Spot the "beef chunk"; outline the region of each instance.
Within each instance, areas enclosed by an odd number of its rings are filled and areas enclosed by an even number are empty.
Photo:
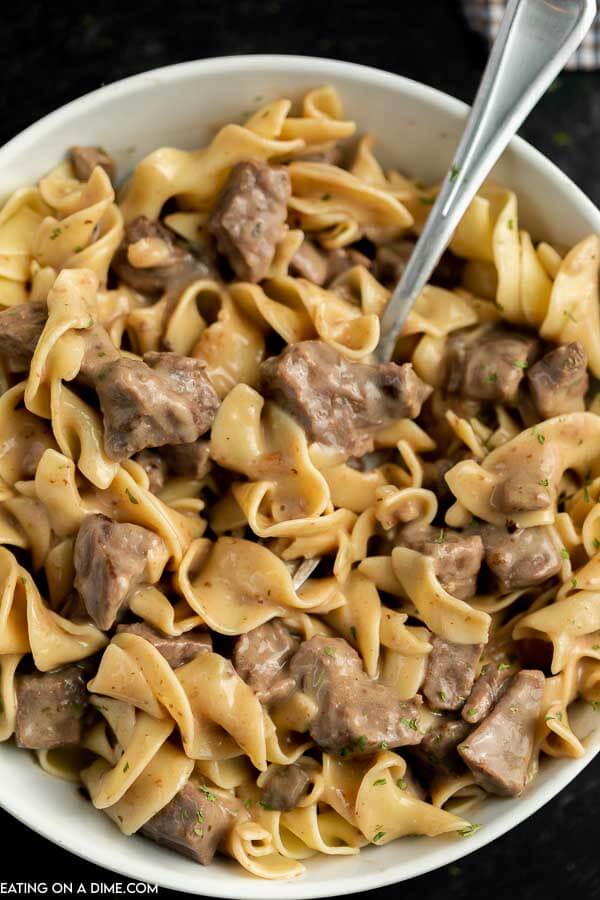
[[[375,277],[388,288],[393,289],[401,279],[414,249],[417,239],[406,238],[378,247],[373,268]],[[431,283],[442,287],[453,288],[459,283],[464,265],[463,261],[458,259],[451,251],[447,250],[442,256],[431,277]]]
[[[523,529],[518,529],[511,533],[506,529],[484,524],[481,529],[485,552],[485,562],[498,580],[500,591],[505,592],[542,583],[559,572],[561,564],[560,553],[553,540],[551,530],[545,526],[539,526]]]
[[[457,752],[457,745],[466,738],[471,729],[469,725],[463,720],[444,717],[436,720],[431,728],[425,735],[422,742],[412,753],[415,759],[430,777],[437,775],[444,775],[451,774],[461,769],[462,764]]]
[[[498,665],[490,662],[484,666],[481,673],[474,684],[462,710],[462,716],[465,721],[471,724],[476,724],[485,718],[508,685],[510,678],[514,675],[515,671],[513,667],[507,664]]]
[[[515,457],[513,461],[513,465],[508,468],[504,477],[494,487],[490,496],[490,506],[509,517],[525,511],[532,511],[546,509],[551,506],[554,494],[554,489],[542,475],[537,466],[531,466],[526,459]]]
[[[539,341],[535,338],[497,327],[484,327],[453,332],[448,339],[445,363],[445,386],[450,393],[459,393],[469,398],[499,403],[514,403],[526,369],[539,353]]]
[[[27,441],[23,449],[23,454],[21,460],[22,465],[21,474],[22,479],[34,479],[41,458],[48,447],[51,446],[47,440],[39,439],[34,436]]]
[[[536,408],[541,418],[546,419],[565,414],[585,410],[584,398],[589,384],[586,353],[581,343],[575,342],[558,348],[547,354],[531,368],[528,374],[529,387]]]
[[[77,145],[70,148],[69,153],[75,176],[78,180],[87,182],[95,168],[99,166],[105,170],[111,182],[114,183],[116,174],[116,168],[115,163],[111,156],[104,150],[100,147],[90,146],[81,146]]]
[[[133,457],[134,461],[142,467],[148,476],[149,482],[149,488],[152,493],[157,494],[162,490],[167,476],[167,463],[158,451],[145,449]]]
[[[144,361],[123,357],[108,364],[99,374],[96,380],[96,387],[104,419],[104,435],[105,451],[111,459],[120,460],[144,449],[168,444],[191,443],[210,428],[219,405],[219,399],[200,360],[171,353],[145,353]]]
[[[157,649],[173,669],[177,668],[189,662],[202,653],[212,651],[212,640],[208,631],[190,631],[178,636],[170,636],[163,633],[143,622],[130,623],[117,626],[117,632],[134,634],[145,639]]]
[[[165,447],[162,453],[170,469],[174,474],[199,480],[205,477],[211,467],[210,456],[210,443],[205,440],[198,440],[194,442]]]
[[[400,701],[393,689],[373,681],[365,674],[359,655],[344,639],[316,636],[302,644],[292,660],[290,669],[300,688],[319,706],[309,727],[311,737],[322,749],[345,756],[372,752],[386,746],[390,748],[419,744],[423,736],[419,728],[420,696],[408,701]]]
[[[150,819],[141,829],[142,834],[159,844],[190,858],[203,865],[210,864],[220,843],[234,823],[234,815],[217,796],[207,789],[203,790],[189,782],[186,786],[161,810]]]
[[[378,281],[391,289],[399,282],[402,277],[415,246],[415,240],[403,239],[390,244],[382,245],[377,248],[373,269],[374,274]]]
[[[456,465],[457,460],[444,457],[432,461],[426,460],[422,460],[423,470],[423,487],[432,490],[440,502],[444,502],[452,499],[452,495],[445,478],[447,472]]]
[[[290,272],[294,275],[307,279],[313,283],[322,286],[327,280],[328,268],[327,255],[312,242],[305,238],[303,242],[292,258],[290,265]]]
[[[353,456],[360,456],[372,449],[373,441],[371,432],[395,420],[406,417],[415,418],[420,412],[421,406],[432,390],[414,374],[411,364],[398,365],[394,363],[374,365],[351,362],[327,344],[317,340],[301,342],[287,347],[280,356],[270,358],[261,364],[260,391],[275,400],[301,424],[310,440],[337,447],[346,451]]]
[[[397,546],[405,546],[417,551],[433,559],[435,572],[444,589],[453,596],[462,599],[471,598],[476,592],[478,575],[483,559],[483,543],[479,535],[469,535],[449,529],[417,524],[407,526],[399,532],[396,542]]]
[[[473,773],[476,779],[488,792],[505,796],[517,796],[525,788],[529,763],[533,749],[535,731],[541,705],[545,681],[543,673],[537,670],[523,670],[514,676],[505,692],[492,711],[458,748],[459,754]]]
[[[240,677],[250,685],[260,701],[266,704],[283,699],[293,690],[294,682],[289,672],[289,661],[300,645],[299,638],[292,634],[279,619],[274,619],[238,637],[233,650],[233,663]]]
[[[208,225],[210,232],[216,237],[218,250],[228,257],[229,262],[237,277],[244,281],[259,282],[264,278],[273,259],[276,245],[284,235],[288,201],[291,194],[289,174],[285,168],[272,166],[260,161],[248,161],[240,163],[234,167],[224,188],[217,200]]]
[[[446,641],[437,635],[432,641],[432,650],[428,657],[427,669],[423,687],[423,692],[428,702],[434,709],[455,710],[460,708],[471,691],[476,675],[476,668],[483,650],[483,644],[458,644]]]
[[[192,281],[215,276],[215,269],[207,258],[199,256],[195,251],[158,220],[154,221],[144,216],[140,216],[127,225],[123,239],[113,258],[112,269],[120,281],[144,295],[157,296],[171,289],[181,289]],[[154,265],[140,264],[138,253],[143,257],[146,250],[149,263],[155,261]]]
[[[88,699],[83,670],[77,666],[70,666],[53,672],[18,675],[16,681],[17,714],[16,721],[16,742],[19,747],[30,749],[49,749],[80,744],[82,734],[82,722]]]
[[[289,765],[270,765],[262,789],[262,801],[265,806],[275,810],[286,811],[296,808],[298,804],[308,793],[311,783],[311,779],[306,769],[296,763]]]
[[[105,631],[111,628],[125,608],[132,591],[148,577],[148,558],[150,554],[156,557],[166,552],[163,542],[156,534],[138,525],[117,523],[102,514],[91,514],[82,521],[75,543],[74,554],[75,577],[74,585],[82,597],[89,616],[100,629]]]
[[[369,258],[359,251],[351,247],[342,247],[328,251],[327,258],[327,272],[326,283],[328,284],[350,269],[359,265],[369,269],[371,268],[372,262]]]
[[[48,314],[46,302],[28,302],[0,311],[0,353],[4,355],[9,359],[20,364],[29,364],[45,325]]]

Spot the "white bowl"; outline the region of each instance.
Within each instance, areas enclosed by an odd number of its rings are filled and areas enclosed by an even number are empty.
[[[380,159],[425,181],[437,179],[449,165],[465,119],[467,106],[444,94],[404,78],[365,67],[322,59],[286,56],[240,56],[187,63],[149,72],[105,87],[67,105],[33,125],[0,150],[0,197],[41,176],[63,156],[66,148],[75,143],[104,145],[115,157],[122,175],[141,157],[163,144],[191,149],[206,143],[220,124],[236,119],[268,97],[297,96],[310,87],[330,82],[340,90],[349,118],[356,119],[360,128],[378,134]],[[237,865],[221,858],[205,869],[142,838],[124,838],[109,820],[81,797],[75,787],[47,776],[34,762],[30,755],[11,746],[0,747],[0,803],[7,811],[50,840],[88,860],[122,874],[171,889],[224,898],[312,898],[353,893],[408,879],[459,859],[510,830],[557,794],[587,765],[600,748],[599,714],[582,702],[574,715],[577,733],[585,738],[587,753],[582,759],[547,760],[537,779],[522,798],[512,800],[490,799],[473,814],[483,828],[470,838],[407,838],[380,848],[367,848],[355,857],[314,857],[302,878],[289,882],[270,882],[250,877]],[[562,172],[523,141],[516,138],[494,174],[518,193],[520,220],[538,238],[569,245],[600,228],[600,212]]]

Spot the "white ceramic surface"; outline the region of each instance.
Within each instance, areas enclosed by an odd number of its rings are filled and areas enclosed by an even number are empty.
[[[190,148],[206,143],[221,123],[241,120],[242,114],[257,107],[263,98],[300,95],[306,89],[326,82],[334,84],[342,95],[348,116],[380,137],[378,153],[382,161],[425,181],[437,179],[448,167],[466,115],[466,106],[442,93],[400,77],[364,67],[308,57],[242,56],[187,63],[143,74],[103,88],[69,104],[29,128],[0,150],[0,197],[45,174],[72,144],[102,144],[115,156],[123,176],[139,158],[162,144]],[[483,826],[473,837],[409,838],[380,848],[370,847],[355,857],[314,857],[302,878],[289,882],[270,882],[253,878],[232,862],[220,859],[206,869],[140,838],[124,838],[106,817],[81,798],[75,787],[45,775],[30,755],[9,745],[0,747],[0,804],[21,821],[64,848],[119,873],[169,888],[208,896],[262,900],[321,897],[354,893],[407,879],[449,863],[499,837],[542,806],[569,783],[600,749],[600,715],[583,703],[575,714],[576,728],[588,750],[581,760],[549,760],[533,785],[520,800],[489,800],[470,816]],[[539,238],[569,245],[600,227],[600,213],[566,176],[524,141],[516,138],[495,171],[495,176],[518,192],[520,221]]]

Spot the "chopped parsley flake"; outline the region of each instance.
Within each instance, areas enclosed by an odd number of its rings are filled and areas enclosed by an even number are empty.
[[[519,711],[517,706],[510,706],[509,708],[512,713],[515,714]]]
[[[378,831],[374,836],[372,840],[373,843],[377,843],[380,840],[385,836],[385,832],[381,831]]]
[[[358,748],[358,749],[362,751],[365,750],[368,745],[368,740],[366,736],[362,735],[357,739],[356,744]]]
[[[419,202],[424,205],[433,205],[435,202],[435,198],[431,197],[423,197],[423,196],[419,198]]]
[[[123,768],[123,773],[125,773],[129,770],[130,766],[128,762],[126,762]]]
[[[441,528],[438,537],[434,539],[434,543],[440,544],[445,542],[445,532],[444,528]]]
[[[246,809],[250,809],[250,808],[252,804],[252,800],[248,798],[244,801],[244,805]]]
[[[563,316],[568,319],[574,323],[577,323],[578,320],[576,319],[570,310],[564,310],[563,312]]]
[[[509,219],[507,224],[509,230],[513,230],[513,220],[511,219]]]
[[[387,782],[385,778],[382,778],[375,780],[373,783],[374,786],[383,785],[385,785]]]
[[[407,782],[404,778],[401,778],[397,779],[396,784],[401,790],[406,790],[407,786]]]
[[[416,716],[410,719],[407,717],[403,717],[400,722],[406,727],[412,730],[417,731],[418,729]]]
[[[204,786],[200,786],[200,790],[204,793],[206,797],[209,802],[215,802],[217,798],[215,794],[211,792],[209,788],[205,784]]]
[[[335,655],[335,649],[329,646],[324,648],[324,652],[327,656],[332,657]]]
[[[475,708],[469,708],[467,711],[467,716],[471,718],[477,714],[477,709]]]
[[[487,377],[487,381],[493,383],[497,381],[497,373],[495,372],[491,372]]]
[[[24,576],[19,576],[19,581],[24,585],[28,584],[27,583],[27,578]]]
[[[458,166],[453,162],[450,168],[450,182],[454,182],[458,176],[460,170]]]
[[[596,550],[600,549],[600,540],[599,540],[596,538],[594,538],[593,541],[593,545]]]
[[[575,590],[577,587],[577,580],[574,576],[571,581],[572,586]]]
[[[600,701],[598,700],[591,700],[591,705],[594,711],[600,711]]]
[[[63,230],[59,227],[55,227],[50,234],[49,237],[50,240],[54,240],[58,238],[62,231]]]
[[[262,800],[261,801],[260,799],[259,804],[264,810],[268,811],[272,811],[273,807],[269,804]]]
[[[525,369],[529,367],[529,363],[528,360],[518,360],[513,363],[514,367],[521,369]]]
[[[481,825],[476,823],[472,823],[467,827],[459,831],[458,834],[462,837],[468,837],[474,834],[481,829]]]
[[[134,496],[128,488],[127,489],[126,487],[125,492],[128,498],[132,504],[137,505],[139,502]]]
[[[563,147],[570,146],[572,142],[571,136],[566,132],[562,131],[558,131],[553,134],[552,139],[555,145],[559,147]]]
[[[448,697],[446,693],[443,691],[438,692],[438,696],[441,702],[445,702],[444,703],[448,701]]]
[[[349,630],[350,630],[350,634],[353,640],[356,641],[357,639],[357,630],[355,626],[351,626]]]
[[[546,478],[538,481],[538,484],[541,486],[548,487],[549,485],[549,480]]]
[[[388,742],[384,741],[382,741],[378,746],[380,750],[387,750],[388,748]]]
[[[545,717],[545,721],[548,722],[552,720],[556,720],[560,722],[562,721],[562,712],[558,711],[555,715],[548,715]]]
[[[542,445],[545,443],[545,436],[538,431],[536,426],[535,425],[532,429],[532,433],[537,439],[539,444]]]
[[[498,671],[502,671],[511,668],[511,663],[507,662],[505,663],[500,663],[497,668],[498,668]]]
[[[203,837],[203,830],[201,827],[197,826],[193,828],[193,832],[196,837],[201,838]]]
[[[77,254],[83,251],[84,247],[83,245],[79,245],[74,248],[74,253]]]
[[[560,556],[564,559],[566,560],[570,559],[570,555],[567,549],[563,547],[560,552]]]

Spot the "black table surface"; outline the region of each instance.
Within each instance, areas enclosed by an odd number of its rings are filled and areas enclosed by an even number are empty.
[[[457,0],[395,0],[317,0],[223,0],[128,3],[123,0],[107,0],[93,5],[33,3],[8,5],[0,14],[2,53],[0,68],[0,145],[45,114],[79,95],[129,75],[172,63],[218,55],[263,52],[322,56],[367,64],[411,77],[470,102],[486,60],[485,46],[465,27]],[[600,898],[599,829],[600,767],[594,762],[557,798],[509,834],[455,864],[411,881],[362,896],[366,897],[441,900],[476,897],[548,900],[574,892],[583,898]],[[566,73],[562,74],[531,115],[521,133],[562,168],[599,205],[600,192],[600,73]],[[27,880],[56,881],[108,885],[126,880],[83,861],[51,844],[0,810],[0,830],[4,834],[0,886]],[[161,890],[161,896],[184,896]]]

